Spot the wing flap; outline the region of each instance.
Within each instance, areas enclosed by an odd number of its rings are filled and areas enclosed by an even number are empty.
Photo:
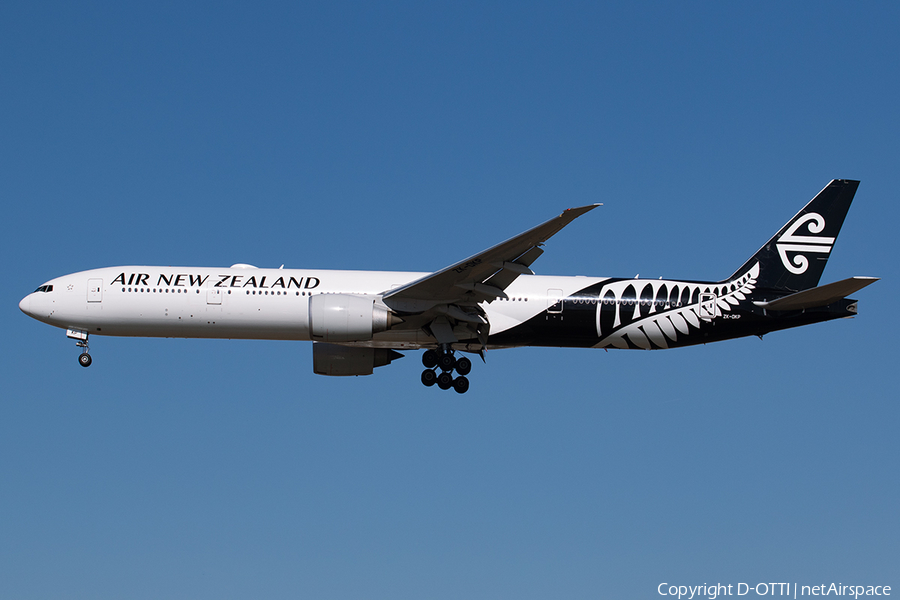
[[[544,251],[540,246],[534,246],[517,258],[512,262],[506,262],[502,263],[502,268],[488,279],[485,284],[494,286],[504,290],[521,274],[534,274],[529,267]]]

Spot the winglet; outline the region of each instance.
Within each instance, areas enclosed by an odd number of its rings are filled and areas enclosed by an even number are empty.
[[[570,208],[566,209],[560,216],[562,217],[567,216],[567,213],[573,212],[574,214],[573,218],[580,216],[593,209],[603,205],[602,203],[594,203],[594,204],[577,207]]]

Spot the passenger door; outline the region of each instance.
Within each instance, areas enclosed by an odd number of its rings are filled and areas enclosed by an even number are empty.
[[[87,302],[92,303],[100,303],[102,300],[102,279],[88,279],[87,296]]]
[[[700,293],[699,314],[700,318],[707,321],[711,321],[715,318],[717,310],[716,301],[716,296],[711,293]]]

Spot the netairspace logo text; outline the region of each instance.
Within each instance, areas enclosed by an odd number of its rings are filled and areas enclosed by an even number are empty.
[[[802,585],[795,583],[764,583],[750,584],[746,583],[728,584],[676,585],[665,582],[660,584],[657,589],[660,596],[671,596],[680,600],[684,599],[691,600],[695,598],[706,598],[713,600],[721,596],[745,596],[752,593],[758,596],[785,596],[796,598],[803,596],[841,596],[857,598],[864,596],[891,596],[891,586],[877,585],[845,585],[838,583],[811,585]]]

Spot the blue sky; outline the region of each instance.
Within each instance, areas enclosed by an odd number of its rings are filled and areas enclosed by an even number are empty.
[[[4,208],[2,318],[7,333],[0,407],[0,598],[656,598],[657,585],[778,581],[900,586],[900,460],[897,357],[897,184],[900,130],[900,8],[891,3],[629,3],[620,5],[507,3],[263,3],[43,4],[11,2],[0,20],[0,195]],[[868,274],[884,279],[860,293],[860,317],[755,338],[665,352],[528,349],[492,352],[475,365],[464,397],[421,387],[417,352],[366,378],[326,378],[313,375],[309,343],[93,338],[91,369],[79,368],[73,341],[18,312],[18,299],[54,276],[95,267],[132,264],[436,270],[544,221],[570,206],[605,203],[552,239],[535,268],[538,273],[716,279],[727,276],[833,177],[862,180],[823,281]]]

